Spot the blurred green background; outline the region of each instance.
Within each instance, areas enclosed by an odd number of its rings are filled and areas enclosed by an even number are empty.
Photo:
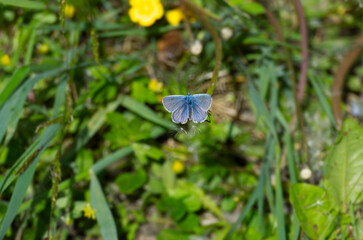
[[[363,239],[362,201],[363,197],[363,130],[361,126],[363,114],[363,61],[362,48],[363,10],[361,0],[274,0],[270,1],[236,0],[62,0],[56,1],[0,0],[0,239],[119,239],[136,240],[311,239]],[[210,93],[213,101],[208,120],[202,123],[174,124],[162,104],[162,98],[172,94],[185,95],[189,93]]]

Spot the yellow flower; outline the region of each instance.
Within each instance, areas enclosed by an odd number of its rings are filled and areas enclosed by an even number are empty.
[[[161,82],[159,82],[155,79],[153,79],[149,82],[148,87],[149,89],[154,92],[161,92],[163,87],[163,83]]]
[[[143,27],[147,27],[153,25],[155,21],[159,19],[163,16],[164,12],[164,10],[163,6],[160,1],[161,0],[129,0],[129,5],[130,3],[131,7],[129,10],[129,14],[131,21],[137,23]]]
[[[91,208],[91,206],[88,202],[83,210],[84,212],[84,216],[90,219],[91,219],[95,220],[96,218],[95,214],[96,210]]]
[[[183,19],[184,21],[184,16],[183,12],[181,8],[175,8],[175,9],[167,11],[165,15],[167,21],[170,25],[174,26],[179,25],[179,24]]]
[[[179,174],[183,172],[185,167],[183,163],[181,161],[177,160],[175,161],[174,161],[172,165],[172,169],[174,173]]]
[[[9,55],[5,54],[1,57],[0,61],[1,63],[1,65],[5,66],[9,66],[11,62]]]
[[[65,5],[64,14],[66,18],[72,18],[74,16],[75,12],[75,7],[73,5],[67,4]]]
[[[38,51],[43,54],[45,54],[49,52],[49,46],[45,43],[43,43],[38,46]]]

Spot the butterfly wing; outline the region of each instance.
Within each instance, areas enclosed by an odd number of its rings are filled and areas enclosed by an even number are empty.
[[[194,103],[192,105],[192,119],[194,123],[199,123],[203,122],[207,119],[208,113],[207,115],[208,110],[206,111],[201,108],[198,104]]]
[[[199,108],[203,110],[205,112],[207,112],[211,106],[212,102],[212,97],[208,94],[196,94],[192,96],[194,100],[194,103],[199,106]],[[194,114],[194,111],[193,112]]]
[[[169,95],[171,96],[167,96],[162,99],[162,102],[165,108],[168,112],[173,112],[178,109],[178,108],[184,104],[186,104],[186,96],[182,95]]]
[[[184,124],[188,121],[189,111],[187,103],[186,102],[180,106],[175,110],[172,113],[171,117],[173,122],[178,123]]]

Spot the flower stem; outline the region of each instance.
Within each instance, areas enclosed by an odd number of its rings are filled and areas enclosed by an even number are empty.
[[[219,67],[220,69],[222,58],[222,43],[218,33],[214,26],[212,25],[208,19],[211,15],[203,9],[197,5],[193,3],[188,0],[180,0],[183,5],[194,14],[194,16],[198,18],[198,20],[200,20],[204,26],[210,33],[214,42],[215,46],[215,64],[211,80],[210,85],[207,91],[207,94],[212,95],[218,79]]]

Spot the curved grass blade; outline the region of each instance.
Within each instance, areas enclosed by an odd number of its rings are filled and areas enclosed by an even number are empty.
[[[14,91],[29,73],[29,67],[25,66],[21,66],[23,67],[18,68],[9,80],[7,85],[4,88],[0,95],[0,108],[3,104],[7,99]]]
[[[4,237],[7,230],[10,226],[15,217],[22,202],[25,196],[27,188],[29,186],[35,171],[39,158],[41,154],[60,130],[61,128],[59,124],[55,124],[57,125],[53,125],[46,129],[39,144],[44,144],[44,146],[37,156],[27,169],[19,176],[12,194],[7,211],[3,220],[0,227],[0,240]]]
[[[324,96],[320,81],[310,72],[309,73],[309,79],[312,84],[314,89],[317,94],[319,101],[323,109],[329,118],[331,122],[335,129],[337,129],[337,125],[335,119],[333,115],[332,110],[325,96]]]
[[[43,9],[45,8],[45,4],[44,3],[39,1],[21,0],[0,0],[1,5],[2,4],[9,5],[16,7],[26,8],[33,9]]]
[[[149,108],[143,104],[140,103],[134,99],[128,96],[123,96],[121,99],[121,105],[126,108],[130,111],[133,112],[138,115],[151,122],[170,130],[175,130],[176,128],[175,124],[174,124],[170,121],[164,119],[160,117],[153,111]]]
[[[99,225],[101,229],[101,232],[103,239],[116,240],[118,239],[117,234],[116,225],[103,192],[100,184],[97,177],[92,169],[90,171],[91,185],[90,183],[91,204],[92,208],[96,209],[96,218]]]

